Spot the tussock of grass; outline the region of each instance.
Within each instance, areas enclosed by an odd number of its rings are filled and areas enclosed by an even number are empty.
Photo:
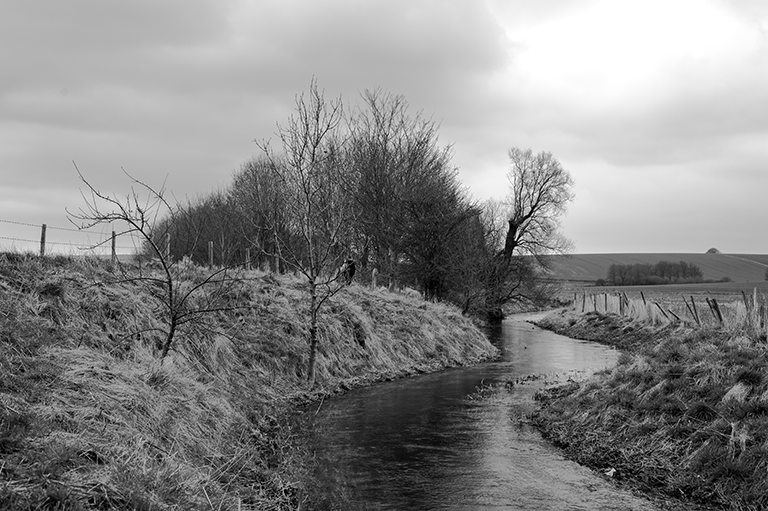
[[[763,377],[768,358],[768,350],[762,339],[750,337],[752,331],[703,330],[671,325],[659,326],[635,322],[619,316],[590,313],[577,317],[565,313],[548,316],[542,325],[565,334],[615,345],[625,350],[611,373],[596,376],[593,381],[543,392],[538,396],[541,406],[534,419],[543,433],[579,462],[601,470],[615,469],[614,478],[685,501],[725,509],[743,510],[768,508],[768,381]]]
[[[317,368],[318,387],[307,389],[304,382],[307,354],[306,297],[301,280],[255,272],[240,273],[224,294],[225,308],[187,324],[179,331],[173,348],[162,363],[158,357],[158,341],[163,339],[162,305],[146,281],[126,279],[107,264],[88,260],[46,259],[9,254],[0,256],[0,461],[0,509],[295,509],[308,498],[301,479],[307,475],[306,458],[290,440],[292,433],[287,420],[298,403],[371,382],[481,360],[496,352],[472,324],[452,309],[411,298],[352,286],[330,300],[320,320],[320,352]],[[203,277],[202,269],[188,268],[190,282]]]

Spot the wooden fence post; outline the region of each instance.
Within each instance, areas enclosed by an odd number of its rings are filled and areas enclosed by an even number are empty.
[[[213,256],[214,245],[213,241],[209,241],[208,246],[208,250],[209,268],[213,268],[214,254]]]
[[[247,271],[251,271],[251,265],[250,248],[246,248],[245,257],[245,266]]]
[[[44,257],[45,256],[46,234],[47,226],[44,222],[41,227],[42,227],[41,231],[40,252],[40,257]]]
[[[722,325],[723,321],[722,315],[720,311],[719,307],[716,301],[716,299],[707,297],[706,299],[712,313],[715,319]]]
[[[723,324],[723,317],[718,303],[716,299],[712,297],[712,301],[714,308],[714,309],[717,314],[718,319],[721,325]]]
[[[115,264],[117,260],[116,249],[116,234],[114,230],[113,230],[111,234],[111,258],[112,264]]]
[[[698,326],[701,326],[700,321],[697,314],[695,310],[695,301],[694,303],[692,295],[691,297],[691,303],[690,305],[684,295],[682,295],[684,302],[686,305],[687,309]],[[692,304],[694,308],[692,308],[691,304]]]
[[[695,303],[693,296],[691,294],[690,299],[691,297],[691,303],[695,317],[695,319],[698,325],[701,326],[701,322],[700,319]]]
[[[667,320],[669,320],[669,317],[662,307],[658,302],[654,302],[655,304]]]

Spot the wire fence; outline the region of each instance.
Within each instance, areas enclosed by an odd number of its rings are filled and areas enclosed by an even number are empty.
[[[768,335],[768,296],[754,287],[751,292],[742,291],[718,298],[698,295],[697,301],[692,294],[686,296],[682,294],[676,298],[671,293],[657,300],[649,299],[640,291],[640,299],[628,297],[625,291],[620,292],[591,294],[585,292],[573,294],[572,309],[583,314],[593,312],[608,314],[618,314],[632,319],[657,325],[681,324],[702,328],[724,328],[732,330],[746,330],[765,340]]]
[[[114,257],[121,255],[135,254],[140,250],[141,244],[137,238],[129,233],[118,234],[112,229],[101,231],[55,226],[47,224],[38,224],[14,220],[0,219],[0,251],[23,252],[39,252],[41,256],[48,254],[110,255]]]

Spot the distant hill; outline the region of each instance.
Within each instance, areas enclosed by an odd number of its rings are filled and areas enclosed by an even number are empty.
[[[704,280],[718,281],[726,277],[735,282],[745,282],[764,281],[768,264],[768,255],[707,253],[698,254],[688,253],[629,253],[625,254],[578,254],[563,256],[553,256],[554,268],[552,274],[552,279],[582,282],[594,282],[599,279],[606,279],[608,268],[613,264],[623,265],[642,264],[655,264],[661,261],[677,262],[682,261],[694,264],[701,268]]]

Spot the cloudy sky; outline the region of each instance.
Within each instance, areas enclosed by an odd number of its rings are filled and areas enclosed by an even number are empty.
[[[291,112],[295,94],[306,90],[313,75],[329,97],[341,95],[347,104],[357,103],[361,91],[378,87],[406,97],[414,113],[419,110],[441,123],[441,143],[452,144],[461,179],[476,198],[500,197],[506,191],[507,149],[514,146],[552,152],[574,177],[576,198],[563,222],[564,233],[574,241],[576,253],[625,252],[703,252],[712,246],[728,253],[768,253],[768,2],[756,0],[181,0],[1,0],[0,27],[0,248],[33,249],[40,236],[39,224],[69,228],[65,208],[76,210],[83,204],[73,161],[98,189],[124,196],[131,185],[120,169],[157,186],[167,177],[167,188],[178,198],[193,197],[228,185],[234,171],[259,151],[252,140],[270,137]],[[49,228],[49,242],[83,244],[88,240],[80,233]]]

